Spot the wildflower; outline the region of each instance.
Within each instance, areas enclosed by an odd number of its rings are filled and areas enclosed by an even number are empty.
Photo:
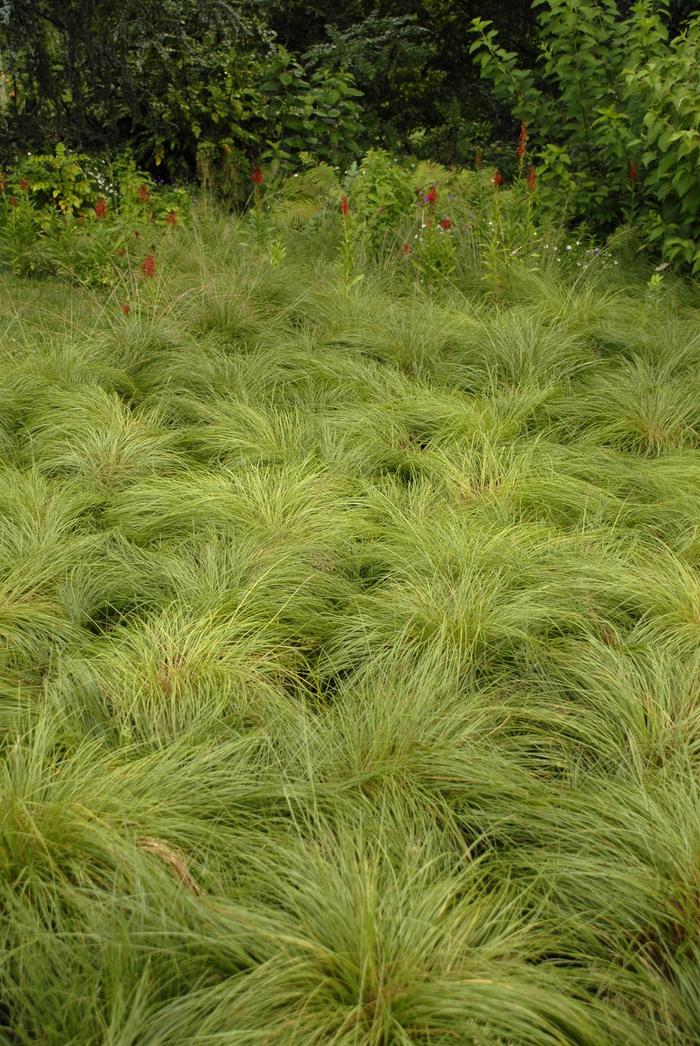
[[[130,304],[126,303],[122,304],[121,309],[122,313],[126,316],[128,316],[131,310],[131,308]]]
[[[126,249],[124,247],[121,247],[117,248],[115,253],[120,257],[124,257],[126,253]]]
[[[525,156],[528,138],[528,122],[524,120],[521,124],[516,153],[518,160],[522,161]]]
[[[107,215],[107,205],[106,201],[102,196],[96,201],[94,210],[97,218],[99,220],[104,219]]]
[[[446,231],[450,229],[454,226],[454,222],[449,218],[443,218],[438,223],[441,228]]]
[[[264,181],[264,176],[262,171],[260,167],[255,167],[252,172],[251,179],[256,186],[262,185]]]
[[[534,192],[536,188],[537,174],[536,168],[533,166],[529,166],[528,170],[527,179],[527,187],[530,192]]]
[[[477,170],[481,170],[483,163],[483,153],[482,148],[478,147],[475,153],[475,165]]]
[[[401,249],[404,255],[408,255],[411,251],[411,246],[408,242],[404,242]]]
[[[156,271],[155,255],[152,253],[148,253],[141,264],[141,271],[145,278],[154,278]]]
[[[177,222],[177,217],[176,212],[171,210],[168,213],[166,217],[166,223],[171,226],[175,225]]]
[[[137,191],[137,197],[140,202],[145,203],[150,200],[150,194],[148,186],[144,183],[145,184],[141,184]]]
[[[633,160],[629,162],[628,173],[628,179],[632,182],[636,182],[638,175],[638,164]]]
[[[429,190],[427,194],[425,194],[423,198],[425,203],[433,207],[437,202],[439,197],[438,192],[435,186],[432,186]]]
[[[16,209],[19,205],[19,201],[16,196],[11,196],[9,201],[11,206]]]
[[[343,193],[341,201],[341,212],[343,216],[347,216],[350,212],[350,208],[348,199],[345,193],[344,195]]]
[[[497,169],[494,174],[492,178],[492,184],[496,189],[501,187],[504,182],[504,178],[501,172]]]
[[[28,181],[25,177],[19,180],[19,187],[21,191],[26,192],[29,190],[30,186]]]

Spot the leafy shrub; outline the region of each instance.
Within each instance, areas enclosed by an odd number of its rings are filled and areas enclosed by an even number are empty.
[[[187,219],[190,208],[190,198],[185,188],[157,185],[151,177],[137,168],[132,158],[124,156],[110,163],[81,154],[71,154],[60,144],[53,154],[28,156],[3,175],[0,196],[0,266],[18,274],[31,275],[59,274],[89,285],[116,285],[152,251],[151,241]]]
[[[550,191],[550,209],[565,208],[570,221],[591,220],[599,229],[610,230],[622,221],[638,221],[648,243],[659,248],[666,258],[700,271],[700,246],[695,223],[700,201],[700,97],[690,89],[700,64],[700,15],[695,15],[681,34],[670,41],[663,0],[641,0],[624,19],[614,0],[536,0],[541,40],[539,64],[533,69],[519,68],[516,54],[501,47],[489,21],[477,18],[472,25],[478,37],[472,48],[498,96],[510,102],[514,116],[529,124],[529,132],[540,151],[542,188]]]

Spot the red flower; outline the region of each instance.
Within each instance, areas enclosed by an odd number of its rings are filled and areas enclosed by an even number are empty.
[[[17,197],[15,196],[11,196],[9,201],[11,206],[16,209],[19,205],[19,201]]]
[[[435,186],[432,186],[429,190],[424,196],[424,202],[431,206],[433,206],[437,203],[439,196],[438,192]]]
[[[521,162],[525,155],[528,138],[528,122],[524,120],[521,124],[516,153],[518,160]]]
[[[483,163],[483,153],[482,148],[478,147],[475,153],[475,165],[477,170],[481,170]]]
[[[638,164],[633,160],[629,163],[628,172],[628,177],[631,182],[636,181],[638,176]]]
[[[176,212],[170,210],[166,217],[166,223],[171,226],[175,225],[177,222],[177,217]]]
[[[402,246],[401,250],[404,255],[408,255],[411,251],[411,247],[410,243],[404,242]]]
[[[148,253],[141,264],[141,271],[144,277],[151,278],[155,277],[156,269],[155,257],[153,253]]]
[[[450,229],[454,226],[454,222],[448,218],[443,218],[438,223],[441,228],[446,231]]]
[[[492,178],[492,183],[495,188],[500,188],[504,182],[504,178],[502,173],[497,169]]]
[[[341,201],[341,212],[343,216],[349,215],[350,211],[350,207],[348,199],[345,193],[344,195],[343,193]]]
[[[251,179],[256,186],[262,185],[264,181],[264,176],[262,171],[260,167],[255,167],[252,172]]]
[[[107,215],[107,205],[106,201],[103,197],[99,197],[95,204],[95,213],[98,220],[104,219]]]
[[[28,181],[25,177],[19,180],[19,187],[21,191],[26,192],[29,190],[30,186]]]
[[[131,308],[130,304],[126,303],[125,303],[121,305],[121,310],[125,316],[128,316],[130,312]]]
[[[137,197],[140,202],[145,203],[150,200],[150,194],[148,186],[145,183],[140,185],[139,189],[137,191]]]
[[[527,187],[530,192],[534,192],[536,187],[537,176],[537,172],[535,166],[529,166],[528,170],[527,179]]]

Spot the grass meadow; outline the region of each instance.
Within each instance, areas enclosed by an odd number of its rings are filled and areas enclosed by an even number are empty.
[[[622,264],[513,266],[495,295],[468,262],[448,285],[430,289],[402,276],[399,259],[367,268],[363,280],[343,280],[332,235],[321,222],[269,246],[251,221],[207,216],[170,238],[159,253],[157,274],[126,302],[123,293],[3,276],[0,301],[0,1041],[9,1044],[400,1046],[696,1043],[700,1034],[700,334],[697,296],[670,277],[648,283]]]

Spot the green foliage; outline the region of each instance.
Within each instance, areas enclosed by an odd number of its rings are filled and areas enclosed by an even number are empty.
[[[287,52],[280,49],[267,61],[259,91],[265,102],[265,125],[261,132],[263,148],[261,158],[272,162],[273,169],[286,171],[297,166],[299,154],[305,155],[317,162],[344,165],[361,152],[358,142],[361,126],[361,110],[356,100],[362,93],[353,87],[352,78],[346,73],[320,69],[307,76],[300,64]]]
[[[74,148],[105,151],[130,146],[138,163],[152,171],[162,168],[171,178],[193,175],[202,159],[248,169],[249,158],[276,157],[288,168],[304,150],[317,160],[341,163],[360,150],[356,141],[359,127],[358,93],[348,73],[324,68],[308,73],[282,48],[276,46],[261,14],[234,0],[219,0],[203,5],[195,0],[165,0],[154,9],[135,0],[77,0],[69,5],[60,0],[42,0],[29,6],[11,1],[0,24],[0,51],[5,57],[15,88],[0,112],[16,152],[28,146],[43,152],[47,142],[64,141]]]
[[[489,22],[478,18],[472,26],[479,39],[472,46],[484,75],[491,81],[498,96],[511,104],[514,116],[529,123],[531,135],[540,148],[542,185],[552,189],[551,209],[566,207],[573,221],[589,220],[608,230],[623,220],[639,222],[647,240],[667,258],[699,271],[700,255],[695,224],[700,200],[700,102],[692,87],[700,60],[700,17],[694,16],[680,35],[669,41],[665,3],[648,0],[635,4],[625,19],[613,0],[538,0],[541,50],[536,69],[519,68],[516,54],[501,47]]]
[[[28,156],[3,176],[3,187],[0,196],[0,265],[17,274],[32,275],[59,274],[86,284],[116,287],[130,281],[145,255],[155,250],[155,242],[187,220],[191,206],[189,194],[183,188],[157,186],[150,176],[137,169],[133,160],[126,155],[110,163],[83,155],[67,153],[63,145],[58,145],[54,154]]]

